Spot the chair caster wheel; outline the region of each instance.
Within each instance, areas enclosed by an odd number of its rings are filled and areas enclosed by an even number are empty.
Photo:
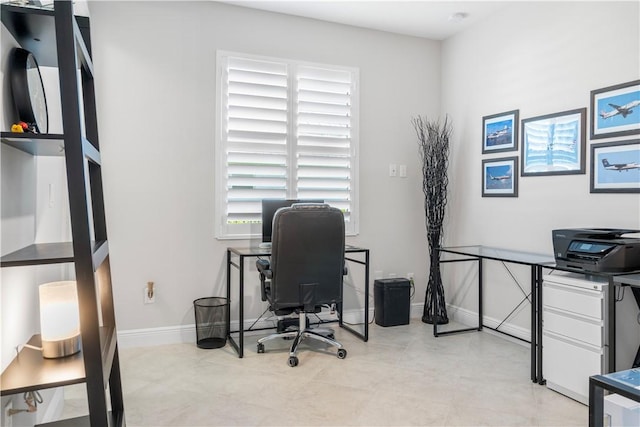
[[[263,353],[265,352],[264,345],[265,344],[259,343],[257,345],[257,353]]]
[[[345,359],[347,355],[347,351],[344,349],[339,349],[337,353],[337,357],[340,359]]]
[[[290,356],[288,360],[288,365],[291,367],[295,367],[298,365],[299,361],[297,357],[295,356]]]

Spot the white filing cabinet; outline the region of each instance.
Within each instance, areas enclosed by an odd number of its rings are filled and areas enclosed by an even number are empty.
[[[605,372],[607,353],[604,347],[608,345],[605,324],[607,312],[606,296],[608,291],[608,281],[604,278],[594,277],[589,279],[583,274],[563,272],[556,272],[544,276],[542,296],[543,310],[542,314],[543,324],[543,375],[549,388],[566,395],[584,404],[588,404],[588,390],[589,376]]]

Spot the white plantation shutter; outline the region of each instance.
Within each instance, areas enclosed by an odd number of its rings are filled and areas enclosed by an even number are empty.
[[[261,199],[286,197],[287,165],[287,121],[288,95],[287,66],[284,64],[230,57],[227,62],[226,73],[226,90],[224,94],[226,107],[224,122],[225,127],[226,163],[226,221],[229,225],[238,224],[256,223],[260,221]]]
[[[357,234],[357,178],[356,164],[357,122],[356,71],[344,68],[304,64],[276,59],[251,57],[218,52],[218,94],[219,118],[217,122],[216,169],[216,229],[218,238],[243,238],[260,236],[261,200],[267,198],[322,199],[344,211],[347,234]]]
[[[296,122],[296,185],[298,198],[322,199],[343,211],[347,224],[350,220],[351,208],[353,198],[351,182],[352,174],[352,117],[351,102],[353,87],[352,72],[306,66],[298,66],[296,76],[296,108],[295,112]]]

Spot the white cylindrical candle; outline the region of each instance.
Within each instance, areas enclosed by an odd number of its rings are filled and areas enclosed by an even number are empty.
[[[77,290],[75,281],[62,281],[60,282],[53,282],[44,284],[39,287],[41,335],[44,349],[46,349],[48,344],[61,343],[67,340],[77,340],[80,334],[80,328]],[[60,357],[68,355],[65,349],[62,354],[47,355],[45,350],[44,357]]]

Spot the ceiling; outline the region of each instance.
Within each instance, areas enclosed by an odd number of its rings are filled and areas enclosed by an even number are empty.
[[[453,0],[445,1],[423,0],[414,1],[370,0],[341,1],[337,0],[302,0],[272,1],[244,0],[224,1],[222,3],[298,16],[366,28],[413,36],[438,40],[442,40],[462,31],[488,16],[509,5],[509,1],[463,1]],[[463,20],[455,20],[450,17],[457,13],[467,14]]]

